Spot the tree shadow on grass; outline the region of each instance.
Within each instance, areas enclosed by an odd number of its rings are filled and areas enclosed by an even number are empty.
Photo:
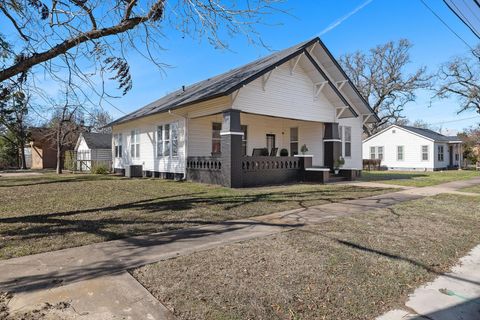
[[[425,174],[413,173],[390,173],[392,172],[385,173],[381,173],[367,174],[361,177],[360,181],[369,181],[367,182],[376,181],[397,180],[411,180],[417,178],[422,178],[427,177],[429,176]]]
[[[398,255],[360,245],[352,242],[339,239],[331,239],[338,243],[354,249],[368,253],[371,253],[386,257],[390,259],[396,260],[403,261],[423,269],[430,273],[447,277],[453,279],[473,284],[480,286],[480,282],[456,276],[452,274],[440,272],[436,270],[430,266],[416,260]]]
[[[61,242],[61,237],[76,234],[80,237],[84,234],[94,235],[96,239],[91,241],[102,241],[118,239],[142,234],[181,229],[195,225],[209,225],[218,223],[225,220],[244,219],[252,216],[271,213],[277,208],[282,208],[288,210],[295,208],[306,209],[309,202],[329,203],[359,198],[355,193],[364,191],[357,188],[346,188],[347,194],[339,194],[339,190],[329,189],[320,191],[314,190],[300,193],[294,192],[268,192],[249,194],[210,195],[206,192],[201,192],[152,198],[116,205],[44,214],[37,214],[0,218],[0,226],[3,230],[0,235],[6,238],[3,242],[3,246],[15,247],[15,242],[40,240],[46,238],[51,238],[50,243]],[[263,205],[264,209],[257,209],[256,205]],[[69,245],[60,244],[61,248]],[[40,249],[32,252],[44,251]]]

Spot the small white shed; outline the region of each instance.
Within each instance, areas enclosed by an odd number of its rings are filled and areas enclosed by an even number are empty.
[[[77,169],[81,171],[90,171],[94,165],[106,165],[110,170],[112,162],[112,134],[96,133],[81,133],[76,144],[75,150],[77,165]]]

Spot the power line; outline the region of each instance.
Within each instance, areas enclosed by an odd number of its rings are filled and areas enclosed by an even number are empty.
[[[431,7],[427,5],[425,1],[424,0],[420,0],[420,1],[435,17],[440,20],[445,27],[446,27],[459,39],[468,47],[473,51],[474,50],[464,39],[447,24]]]
[[[467,18],[461,11],[454,2],[451,2],[451,6],[448,0],[444,0],[444,2],[448,7],[470,30],[477,38],[480,38],[479,34],[475,29],[474,27]],[[463,1],[465,5],[470,11],[474,16],[478,18],[471,8]],[[452,7],[453,5],[455,8],[454,10]]]
[[[449,123],[459,122],[469,120],[480,118],[480,115],[478,115],[476,116],[470,117],[461,119],[445,121],[433,123],[429,123],[432,125],[444,124]]]

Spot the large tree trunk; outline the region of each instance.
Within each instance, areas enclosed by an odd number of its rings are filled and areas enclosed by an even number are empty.
[[[19,141],[20,156],[21,158],[20,169],[24,170],[27,169],[26,160],[25,152],[25,148],[23,142],[21,141]]]
[[[62,174],[62,166],[61,159],[62,147],[61,136],[62,138],[61,129],[61,125],[60,123],[58,129],[57,127],[56,140],[56,165],[56,173],[58,174]]]

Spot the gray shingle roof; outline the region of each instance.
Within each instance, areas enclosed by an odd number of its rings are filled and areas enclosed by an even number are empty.
[[[244,85],[256,79],[260,76],[301,53],[314,42],[319,41],[319,37],[303,42],[287,49],[276,52],[268,56],[259,59],[247,64],[211,78],[201,81],[189,86],[185,86],[185,90],[181,89],[173,92],[139,109],[116,120],[109,124],[110,125],[122,123],[131,120],[191,104],[227,95],[233,92]]]
[[[454,136],[446,136],[429,129],[420,128],[411,126],[399,125],[399,127],[400,127],[423,136],[431,139],[435,141],[441,141],[445,142],[454,141],[461,141],[460,137]]]
[[[87,146],[91,149],[111,149],[112,145],[112,138],[111,134],[97,133],[82,133],[82,135],[86,142]]]

